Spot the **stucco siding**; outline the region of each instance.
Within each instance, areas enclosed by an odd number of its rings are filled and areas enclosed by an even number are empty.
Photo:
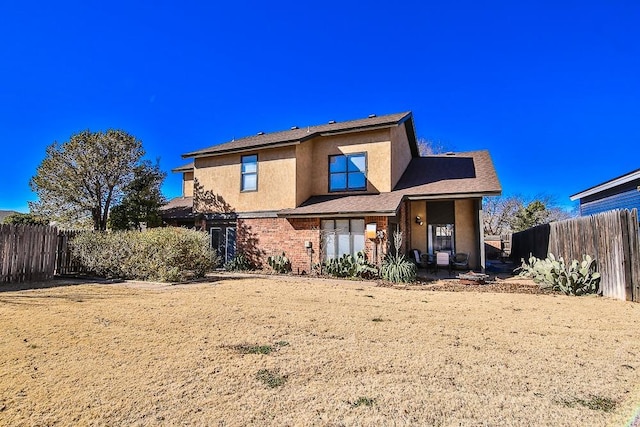
[[[194,177],[205,190],[209,190],[221,197],[235,212],[244,212],[274,210],[296,207],[296,172],[295,147],[284,147],[239,154],[233,154],[195,159]],[[241,155],[258,154],[258,164],[257,191],[241,192]]]
[[[395,187],[411,160],[412,155],[407,136],[405,124],[404,123],[390,129],[391,143],[391,186]]]
[[[307,143],[311,143],[313,147],[313,164],[308,173],[312,179],[312,195],[329,195],[328,168],[328,160],[330,155],[346,154],[367,152],[367,193],[390,192],[392,188],[390,169],[391,153],[390,133],[388,128],[374,131],[315,138]]]
[[[183,184],[182,193],[183,197],[191,197],[194,195],[193,194],[194,172],[186,172],[184,173],[183,174]]]
[[[308,143],[303,143],[296,146],[296,205],[298,206],[310,197],[312,196],[312,189],[315,178],[310,172],[312,170],[314,161],[313,154],[313,142]]]
[[[424,253],[428,253],[427,226],[427,222],[426,201],[412,201],[410,204],[410,212],[408,222],[411,228],[410,234],[411,238],[411,244],[409,249],[417,249]],[[419,225],[415,220],[417,216],[420,216],[423,223],[423,225]]]
[[[478,262],[479,252],[478,254],[479,240],[479,235],[476,227],[477,217],[478,213],[476,209],[476,204],[473,199],[455,200],[455,248],[457,253],[468,253],[470,268],[474,269],[479,267]]]

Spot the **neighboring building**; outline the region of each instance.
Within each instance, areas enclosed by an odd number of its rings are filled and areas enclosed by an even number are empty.
[[[0,224],[2,224],[5,218],[8,216],[19,213],[17,211],[9,210],[0,210]]]
[[[228,260],[238,249],[258,263],[264,262],[266,256],[284,253],[291,259],[294,272],[309,271],[310,265],[319,261],[319,257],[328,258],[365,250],[370,261],[379,262],[393,244],[393,234],[397,229],[403,232],[403,250],[415,249],[430,253],[437,251],[462,252],[470,254],[470,267],[477,269],[484,268],[484,248],[481,212],[483,196],[501,194],[501,188],[488,151],[479,151],[422,157],[418,155],[412,112],[377,117],[373,115],[365,119],[292,129],[287,131],[256,135],[184,154],[194,162],[173,170],[183,175],[183,197],[173,199],[163,209],[163,217],[169,225],[194,226],[211,232],[212,244]]]
[[[637,208],[640,212],[640,169],[639,169],[592,187],[570,196],[571,201],[579,200],[580,206],[580,216],[586,216],[614,209],[629,209]]]

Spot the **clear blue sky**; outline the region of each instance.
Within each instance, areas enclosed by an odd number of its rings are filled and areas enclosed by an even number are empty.
[[[412,110],[418,136],[441,141],[455,151],[490,149],[505,194],[551,194],[562,204],[570,205],[569,195],[640,167],[640,1],[615,1],[481,2],[410,1],[232,2],[194,1],[26,1],[3,1],[0,6],[0,138],[2,149],[0,175],[0,208],[27,211],[27,201],[36,199],[27,184],[44,156],[46,146],[82,130],[124,129],[142,140],[149,159],[159,157],[166,172],[184,163],[179,154],[248,135],[307,125]],[[180,175],[170,174],[162,190],[168,198],[180,195]]]

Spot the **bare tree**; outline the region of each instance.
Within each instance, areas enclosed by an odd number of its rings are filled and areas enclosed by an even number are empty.
[[[426,156],[444,153],[451,150],[448,149],[446,144],[443,141],[439,140],[428,139],[420,136],[417,140],[418,151],[421,156]]]
[[[522,196],[511,195],[513,196],[506,196],[488,197],[484,199],[483,212],[483,218],[484,234],[497,236],[511,233],[511,223],[516,214],[523,205],[524,201]]]
[[[484,215],[483,220],[484,235],[502,235],[523,230],[538,225],[571,218],[574,214],[563,209],[557,205],[553,196],[547,195],[537,195],[531,199],[527,199],[523,196],[519,195],[510,195],[506,196],[488,197],[484,199],[483,210]]]

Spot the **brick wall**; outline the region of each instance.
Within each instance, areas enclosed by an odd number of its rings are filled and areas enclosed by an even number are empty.
[[[252,219],[238,219],[237,245],[238,249],[247,255],[256,264],[260,266],[266,266],[267,256],[280,255],[284,252],[291,262],[293,273],[310,272],[310,259],[304,241],[311,241],[313,246],[313,263],[318,263],[319,233],[320,219],[254,218]]]
[[[384,231],[384,238],[375,240],[367,239],[365,241],[365,247],[367,258],[370,263],[377,264],[381,263],[388,249],[388,245],[389,239],[394,237],[388,235],[388,218],[382,216],[378,217],[365,217],[365,224],[376,223],[376,227],[378,231]]]
[[[239,219],[237,231],[237,248],[253,261],[258,266],[266,266],[267,256],[280,255],[284,252],[291,262],[293,274],[310,272],[310,259],[304,241],[311,241],[313,246],[312,263],[318,263],[320,243],[320,219],[253,218],[251,219]],[[381,261],[386,253],[388,238],[387,234],[388,217],[365,217],[365,224],[372,223],[377,223],[377,230],[385,230],[385,238],[378,240],[372,240],[366,239],[365,246],[368,260],[373,263]]]
[[[403,245],[400,249],[404,254],[408,254],[410,250],[411,237],[411,228],[409,224],[409,201],[405,201],[401,203],[399,218],[398,228],[403,234]],[[391,235],[390,238],[394,238]]]

